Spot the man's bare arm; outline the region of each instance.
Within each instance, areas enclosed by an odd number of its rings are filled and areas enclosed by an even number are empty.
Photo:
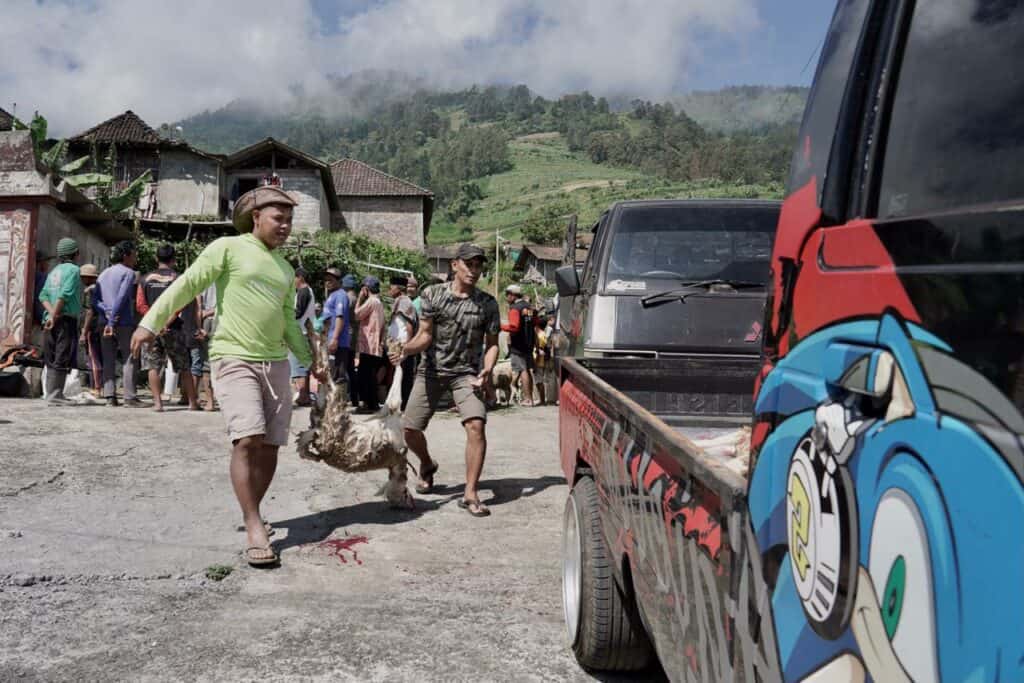
[[[424,351],[429,347],[433,340],[433,324],[432,319],[424,319],[420,321],[419,330],[415,336],[405,344],[401,356],[395,355],[391,357],[392,362],[397,365],[405,358],[416,355]]]

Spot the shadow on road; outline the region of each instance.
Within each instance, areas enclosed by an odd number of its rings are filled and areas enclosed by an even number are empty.
[[[345,526],[363,524],[396,524],[405,523],[416,519],[425,513],[437,510],[449,500],[426,500],[417,497],[415,510],[405,510],[393,509],[382,499],[337,508],[290,519],[270,522],[274,528],[287,530],[287,537],[272,542],[272,546],[278,553],[289,548],[323,541],[329,538],[334,531]]]
[[[481,480],[478,487],[482,492],[489,491],[493,494],[489,499],[482,495],[481,499],[484,504],[490,507],[504,504],[535,495],[553,486],[566,484],[564,478],[560,476],[545,476],[537,478],[517,478],[489,479]],[[449,486],[441,485],[435,485],[433,495],[461,496],[465,488],[464,483]]]
[[[448,486],[436,486],[430,495],[444,497],[439,499],[416,498],[416,507],[413,511],[391,509],[383,499],[364,502],[284,520],[272,520],[272,526],[279,530],[287,530],[287,537],[272,541],[272,548],[278,553],[290,548],[325,541],[338,529],[346,526],[364,524],[399,524],[412,521],[427,513],[436,511],[445,505],[458,499],[464,490],[464,484]],[[518,478],[490,479],[481,481],[479,487],[484,492],[491,491],[492,497],[480,496],[487,506],[496,506],[534,495],[552,486],[565,484],[562,477],[546,476],[537,478]]]

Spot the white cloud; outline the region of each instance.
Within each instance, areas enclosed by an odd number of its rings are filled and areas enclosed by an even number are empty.
[[[405,71],[443,85],[460,86],[475,82],[523,82],[549,96],[586,87],[596,92],[656,95],[676,91],[700,65],[702,43],[724,40],[742,41],[759,23],[754,0],[387,0],[347,14],[325,32],[307,1],[233,0],[229,2],[96,0],[86,3],[7,0],[0,25],[0,107],[17,102],[19,115],[38,109],[48,116],[54,134],[71,135],[130,107],[153,125],[224,104],[237,97],[255,98],[270,106],[286,105],[289,84],[302,83],[311,92],[323,85],[325,76],[373,68]]]

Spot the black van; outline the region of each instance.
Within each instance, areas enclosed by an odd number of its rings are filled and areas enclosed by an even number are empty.
[[[594,226],[594,238],[582,270],[567,265],[556,272],[560,300],[560,327],[570,343],[566,355],[581,357],[660,357],[676,355],[729,354],[756,356],[760,353],[766,286],[774,234],[780,211],[780,201],[731,200],[661,200],[627,201],[614,204]]]

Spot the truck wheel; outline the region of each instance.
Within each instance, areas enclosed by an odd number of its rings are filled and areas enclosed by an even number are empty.
[[[602,536],[596,483],[589,477],[583,477],[576,484],[568,497],[563,519],[563,603],[568,634],[577,661],[585,668],[599,670],[630,671],[644,669],[651,661],[652,647],[642,625],[635,605],[615,580],[610,555]]]

